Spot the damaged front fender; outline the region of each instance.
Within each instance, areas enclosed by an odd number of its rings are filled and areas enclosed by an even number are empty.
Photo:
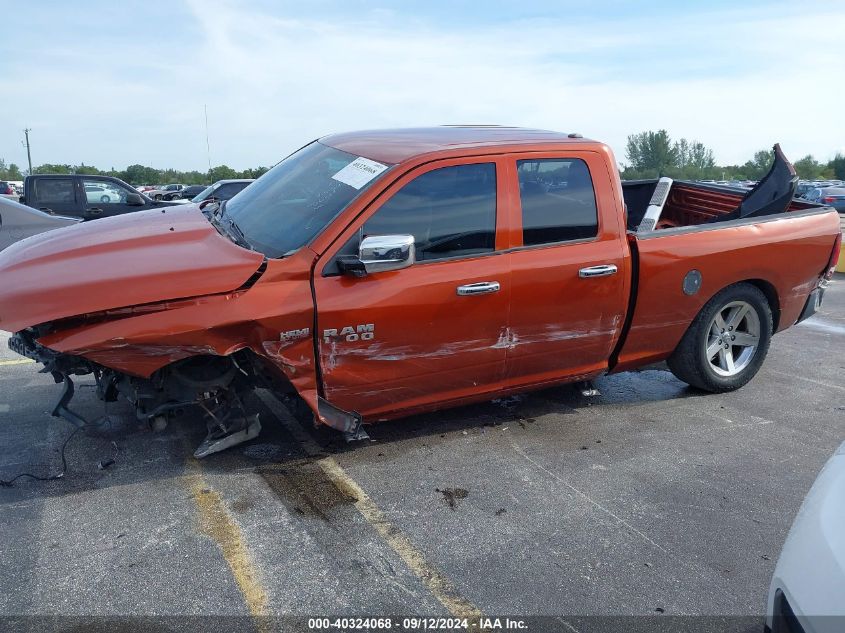
[[[91,373],[99,368],[140,384],[168,375],[166,369],[199,357],[248,357],[264,359],[251,379],[255,386],[277,386],[283,391],[294,392],[308,405],[317,420],[348,435],[360,434],[361,416],[336,408],[320,396],[313,335],[314,303],[310,282],[314,253],[305,248],[289,258],[269,261],[263,274],[251,287],[230,292],[80,316],[29,329],[12,339],[20,342],[18,352],[30,356],[37,347],[36,360],[47,363],[63,363],[58,376]],[[138,416],[153,415],[153,409],[147,409]]]

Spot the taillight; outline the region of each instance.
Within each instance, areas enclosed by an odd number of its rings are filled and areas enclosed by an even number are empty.
[[[831,204],[835,202],[836,202],[837,198],[832,196],[828,196],[821,199],[824,203]]]
[[[842,234],[840,231],[835,240],[833,250],[828,265],[828,269],[825,276],[828,280],[832,278],[839,261],[840,257],[842,241]]]

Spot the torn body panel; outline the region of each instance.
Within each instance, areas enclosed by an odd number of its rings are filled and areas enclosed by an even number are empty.
[[[0,292],[0,328],[12,332],[36,325],[125,306],[134,306],[188,297],[196,297],[232,291],[242,286],[263,263],[263,255],[239,247],[217,232],[196,207],[189,205],[141,212],[84,223],[41,234],[10,246],[0,254],[0,272],[3,282]]]
[[[244,427],[235,431],[251,438],[260,426],[244,411],[243,398],[256,386],[273,386],[280,392],[297,392],[317,415],[318,409],[318,389],[312,332],[315,311],[309,281],[314,253],[305,249],[288,259],[269,262],[264,273],[251,287],[226,293],[156,304],[104,314],[80,315],[26,330],[14,336],[13,349],[42,362],[59,382],[73,374],[94,374],[101,388],[100,395],[121,393],[135,406],[138,418],[150,421],[158,417],[176,415],[189,406],[200,407],[211,421],[209,439],[223,441],[232,429],[229,418]],[[217,448],[206,446],[197,451],[206,455]]]

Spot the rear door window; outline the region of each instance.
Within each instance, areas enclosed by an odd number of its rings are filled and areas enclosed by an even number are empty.
[[[527,246],[554,243],[597,237],[598,225],[596,200],[589,169],[582,159],[544,159],[518,160],[517,165],[522,213],[523,235],[523,244]]]
[[[35,203],[44,205],[55,204],[75,204],[74,182],[72,178],[44,178],[35,179],[34,183],[35,195]]]
[[[424,261],[467,256],[492,252],[495,247],[496,217],[496,170],[494,162],[444,167],[427,172],[408,183],[388,200],[363,226],[363,235],[414,235],[417,260]]]

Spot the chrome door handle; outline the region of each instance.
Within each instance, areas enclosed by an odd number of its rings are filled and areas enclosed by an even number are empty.
[[[500,284],[496,281],[491,281],[489,282],[480,282],[464,285],[457,287],[457,296],[465,296],[492,293],[500,291]]]
[[[606,276],[616,274],[618,270],[616,265],[610,264],[603,265],[600,265],[579,269],[579,278],[586,278]]]

